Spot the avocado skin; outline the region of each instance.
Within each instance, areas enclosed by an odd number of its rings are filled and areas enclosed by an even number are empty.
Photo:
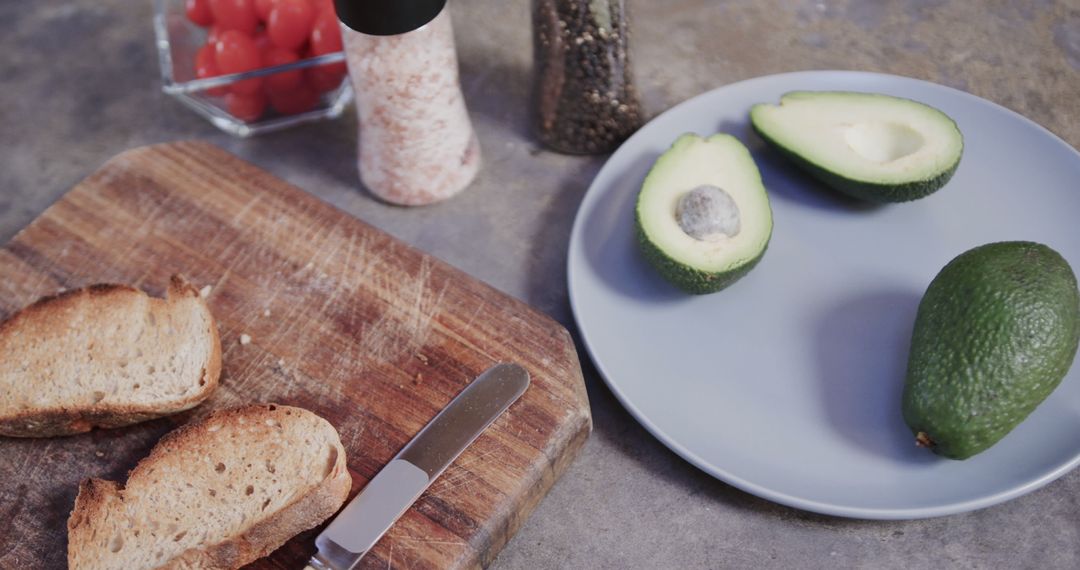
[[[948,263],[930,284],[920,304],[914,328],[902,405],[903,418],[918,440],[940,456],[963,460],[991,447],[1028,416],[1058,386],[1072,364],[1080,339],[1080,294],[1075,276],[1066,261],[1048,246],[1030,242],[998,242],[971,249]]]
[[[719,292],[745,275],[757,265],[768,248],[767,243],[755,257],[744,264],[725,272],[707,272],[691,267],[672,258],[648,239],[642,226],[640,209],[635,208],[635,228],[641,251],[646,260],[668,281],[683,291],[692,294],[701,295]]]

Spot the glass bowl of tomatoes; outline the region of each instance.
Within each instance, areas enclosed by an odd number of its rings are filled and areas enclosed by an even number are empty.
[[[243,137],[280,129],[306,122],[339,116],[352,98],[342,46],[341,33],[332,0],[155,0],[155,29],[164,90],[224,131]]]

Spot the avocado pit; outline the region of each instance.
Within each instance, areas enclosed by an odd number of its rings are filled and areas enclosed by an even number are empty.
[[[734,199],[721,188],[711,185],[701,185],[682,195],[677,201],[675,215],[681,230],[698,241],[717,242],[736,236],[741,228],[740,211]]]

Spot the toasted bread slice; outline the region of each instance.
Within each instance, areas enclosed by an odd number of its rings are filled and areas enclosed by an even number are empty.
[[[335,429],[318,415],[300,408],[269,404],[216,412],[201,421],[184,426],[165,436],[130,473],[125,488],[111,481],[91,479],[82,484],[68,523],[68,563],[70,570],[174,568],[235,569],[270,553],[296,534],[319,524],[338,510],[347,497],[351,484],[343,447]]]
[[[39,300],[0,324],[0,435],[23,437],[45,437],[85,432],[94,427],[117,427],[175,413],[195,406],[207,398],[217,386],[221,367],[221,350],[217,327],[206,303],[197,290],[180,276],[173,276],[165,299],[154,299],[138,289],[122,285],[96,285]]]

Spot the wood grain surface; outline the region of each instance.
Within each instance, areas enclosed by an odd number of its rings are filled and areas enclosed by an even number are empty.
[[[129,283],[161,296],[172,273],[182,273],[198,287],[209,286],[209,300],[223,339],[222,385],[206,403],[186,413],[130,427],[61,438],[30,440],[0,438],[0,568],[63,568],[66,560],[66,521],[80,480],[92,476],[121,480],[165,432],[215,409],[256,402],[272,402],[307,407],[335,425],[347,450],[354,494],[473,377],[496,362],[519,362],[534,379],[530,389],[446,471],[364,559],[360,568],[474,568],[490,562],[580,450],[592,426],[577,354],[566,330],[543,314],[341,212],[221,150],[203,143],[185,142],[140,148],[118,155],[59,200],[0,250],[0,318],[47,294],[100,282]],[[252,568],[301,568],[313,551],[315,530],[301,534]]]

